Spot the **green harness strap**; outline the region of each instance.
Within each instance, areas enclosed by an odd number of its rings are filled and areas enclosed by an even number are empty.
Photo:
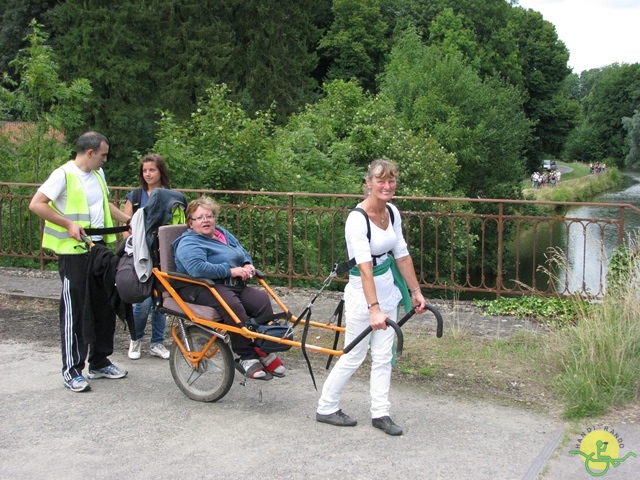
[[[402,294],[402,299],[401,304],[407,314],[413,307],[411,297],[407,285],[398,268],[394,257],[390,253],[386,260],[381,264],[373,267],[373,277],[384,274],[391,268],[395,284]],[[356,276],[360,276],[359,267],[355,266],[350,269],[349,274]]]

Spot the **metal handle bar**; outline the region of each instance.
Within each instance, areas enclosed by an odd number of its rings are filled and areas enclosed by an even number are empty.
[[[396,323],[387,319],[385,323],[394,329],[397,335],[398,339],[396,347],[396,354],[399,355],[402,353],[403,343],[403,334],[401,328],[415,313],[415,306],[399,321]],[[442,316],[438,309],[434,305],[427,304],[426,309],[430,311],[436,316],[437,326],[436,334],[437,338],[441,338],[443,334],[443,321]],[[348,345],[344,348],[343,353],[347,353],[351,350],[373,330],[371,326],[368,326]]]
[[[401,329],[399,325],[392,321],[388,319],[384,322],[388,325],[386,326],[392,327],[395,331],[398,337],[396,349],[396,354],[399,355],[402,353],[403,341],[403,334]],[[351,350],[367,336],[374,329],[369,325],[348,345],[343,349],[343,353],[347,353]]]
[[[442,316],[438,309],[434,306],[430,304],[426,304],[426,309],[430,311],[435,315],[437,323],[437,327],[436,334],[437,338],[441,338],[443,334],[443,321]],[[415,313],[415,308],[412,308],[398,323],[399,326],[402,327],[406,321],[410,319]]]

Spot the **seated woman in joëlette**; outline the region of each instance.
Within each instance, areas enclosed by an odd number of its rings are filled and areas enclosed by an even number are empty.
[[[209,197],[203,196],[189,203],[185,213],[189,229],[173,242],[173,246],[177,271],[195,277],[212,279],[216,284],[216,290],[242,322],[274,315],[268,292],[245,285],[247,281],[254,276],[256,271],[250,255],[230,232],[215,224],[221,207]],[[239,356],[239,362],[249,378],[267,380],[275,376],[284,376],[285,368],[280,359],[272,352],[268,355],[255,346],[252,340],[239,334],[230,333],[233,352]],[[186,284],[175,288],[186,302],[214,307],[220,314],[224,323],[235,325],[234,321],[208,289],[202,285]]]

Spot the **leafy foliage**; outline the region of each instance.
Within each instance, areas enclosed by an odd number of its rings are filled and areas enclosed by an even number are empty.
[[[315,0],[235,0],[229,21],[233,33],[232,54],[227,68],[216,72],[231,89],[231,98],[240,103],[249,114],[270,109],[274,112],[276,121],[283,125],[289,115],[297,111],[306,103],[314,99],[313,91],[317,86],[311,74],[317,65],[317,55],[314,51],[320,38],[320,32],[313,22],[319,3]],[[201,1],[194,1],[200,10]],[[227,2],[211,2],[218,5]],[[208,56],[206,49],[202,54]]]
[[[634,64],[614,64],[595,71],[583,72],[581,79],[587,92],[581,102],[583,115],[581,124],[567,141],[565,158],[590,163],[600,162],[608,158],[612,159],[608,164],[614,163],[618,166],[623,166],[630,148],[627,132],[624,127],[624,118],[632,118],[640,102],[640,63]]]
[[[632,168],[640,166],[640,111],[636,110],[632,117],[625,117],[621,120],[628,133],[627,137],[628,141],[629,152],[625,160],[625,165]]]
[[[582,315],[576,324],[560,332],[554,340],[553,349],[558,352],[562,373],[557,379],[556,386],[566,401],[565,417],[574,419],[601,415],[614,406],[621,405],[637,400],[640,382],[640,332],[637,290],[639,267],[637,254],[637,237],[627,244],[628,249],[621,249],[614,255],[612,271],[608,278],[607,292],[601,304],[595,306],[586,314]]]
[[[272,169],[267,160],[271,149],[271,116],[269,112],[261,113],[253,120],[236,104],[227,99],[228,88],[223,85],[211,87],[207,92],[207,97],[200,102],[196,110],[192,113],[190,122],[178,122],[170,112],[163,112],[156,141],[153,150],[163,156],[170,167],[172,174],[172,186],[179,188],[193,188],[239,190],[259,190],[273,186]]]
[[[382,77],[381,90],[393,100],[411,127],[417,131],[423,130],[432,136],[449,151],[456,155],[460,167],[455,183],[468,197],[507,198],[520,198],[519,180],[524,174],[522,155],[531,124],[524,116],[521,96],[515,89],[493,79],[483,81],[458,52],[448,53],[438,46],[424,46],[415,31],[410,28],[400,39],[392,51],[389,64]]]
[[[55,46],[65,52],[63,68],[67,74],[79,74],[91,80],[94,90],[91,103],[84,111],[85,123],[109,136],[112,142],[111,160],[107,167],[112,182],[120,182],[130,177],[129,166],[133,152],[146,152],[153,146],[159,111],[168,111],[179,121],[185,121],[212,84],[227,84],[231,98],[242,105],[250,115],[271,108],[283,124],[288,115],[313,98],[314,83],[311,73],[316,65],[316,55],[310,52],[317,41],[318,33],[312,22],[313,3],[309,0],[233,0],[222,2],[191,0],[135,0],[110,4],[95,0],[68,0],[56,6],[53,16],[56,31]]]
[[[592,308],[590,304],[581,300],[572,298],[554,297],[547,298],[534,296],[522,296],[515,298],[510,298],[504,297],[494,300],[483,300],[477,299],[473,301],[475,305],[482,308],[485,315],[511,315],[523,318],[532,318],[537,320],[544,324],[554,325],[559,326],[574,323],[586,312],[590,312]]]
[[[564,81],[570,73],[568,66],[569,53],[564,43],[559,40],[554,25],[544,20],[539,12],[515,8],[512,12],[514,35],[518,40],[518,60],[521,66],[522,80],[521,85],[527,93],[524,107],[527,117],[534,125],[533,135],[527,147],[529,151],[528,160],[528,171],[535,171],[543,155],[556,157],[560,155],[567,136],[577,123],[579,115],[579,107],[577,102],[570,98],[564,86]]]
[[[299,114],[291,117],[288,125],[277,130],[275,140],[275,154],[280,165],[277,183],[285,191],[291,190],[330,193],[361,193],[362,180],[368,164],[375,158],[390,158],[399,164],[401,177],[398,186],[398,195],[429,195],[438,196],[448,194],[453,190],[452,180],[456,170],[454,157],[444,151],[433,138],[420,133],[415,133],[396,117],[393,103],[384,95],[371,96],[367,94],[354,82],[346,82],[336,80],[325,87],[325,97]]]
[[[48,11],[54,7],[58,0],[2,0],[0,4],[0,72],[5,72],[9,71],[9,64],[15,57],[17,52],[27,47],[27,36],[31,30],[30,23],[33,18],[37,23],[41,24],[45,23],[45,17]]]
[[[60,80],[58,73],[59,68],[53,51],[46,43],[48,36],[36,22],[31,22],[31,32],[27,38],[29,46],[21,51],[11,63],[19,80],[15,80],[9,76],[4,77],[4,84],[0,89],[0,112],[15,121],[14,128],[6,128],[0,138],[0,169],[4,177],[19,182],[42,182],[52,170],[69,158],[69,149],[61,136],[77,128],[81,121],[80,111],[91,92],[91,87],[87,79],[75,79],[70,85]]]
[[[353,78],[358,79],[363,87],[370,92],[375,92],[375,75],[382,70],[384,57],[388,50],[387,32],[389,27],[383,18],[379,0],[364,0],[356,2],[352,0],[334,0],[332,9],[334,14],[334,22],[319,43],[319,51],[332,62],[327,75],[328,80],[340,79],[348,81]]]

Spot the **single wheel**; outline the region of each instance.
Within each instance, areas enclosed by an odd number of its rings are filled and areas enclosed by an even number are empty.
[[[191,399],[204,402],[214,402],[222,398],[227,394],[233,383],[235,373],[233,355],[228,344],[196,325],[191,325],[185,329],[188,342],[183,342],[184,347],[189,346],[188,350],[195,353],[202,352],[212,337],[216,338],[196,368],[185,357],[175,341],[172,345],[170,351],[170,369],[175,382],[182,392]]]

